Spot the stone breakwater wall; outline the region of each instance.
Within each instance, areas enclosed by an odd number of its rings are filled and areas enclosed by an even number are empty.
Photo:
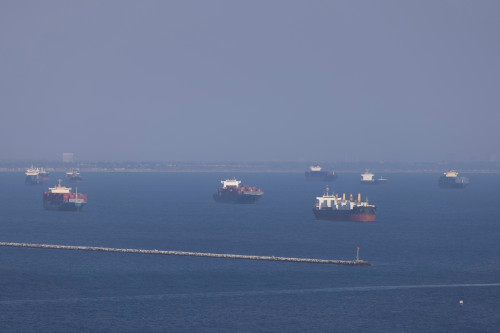
[[[362,260],[332,260],[324,259],[302,258],[281,257],[269,256],[239,255],[241,254],[224,254],[197,252],[174,251],[138,249],[127,249],[100,247],[82,246],[55,245],[51,244],[14,243],[10,242],[0,242],[0,246],[9,247],[37,248],[46,249],[85,251],[117,252],[126,253],[147,254],[166,255],[187,256],[219,258],[238,259],[275,261],[288,262],[316,263],[321,264],[328,264],[354,266],[372,266],[369,262]]]

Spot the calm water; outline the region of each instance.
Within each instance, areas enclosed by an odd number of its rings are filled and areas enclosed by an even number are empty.
[[[77,190],[88,194],[89,203],[81,213],[44,211],[41,200],[42,191],[64,174],[55,175],[41,187],[25,186],[23,174],[0,173],[0,241],[154,249],[338,259],[353,259],[359,245],[361,258],[371,262],[373,267],[349,267],[311,264],[129,254],[12,248],[0,247],[0,327],[1,331],[224,331],[447,332],[499,332],[500,321],[500,175],[469,174],[471,185],[463,190],[444,190],[437,187],[438,174],[386,174],[390,182],[385,186],[373,187],[359,184],[359,174],[342,174],[332,187],[336,192],[361,193],[378,206],[377,222],[372,224],[316,221],[311,210],[315,197],[323,192],[323,183],[307,183],[302,174],[236,174],[244,183],[262,188],[266,194],[257,205],[217,205],[210,196],[226,173],[152,174],[87,173]]]

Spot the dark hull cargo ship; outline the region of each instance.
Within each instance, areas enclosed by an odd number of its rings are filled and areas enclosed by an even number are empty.
[[[43,179],[41,180],[46,181],[50,180],[50,173],[43,168],[41,168],[40,171],[39,176]]]
[[[26,175],[25,182],[28,185],[39,185],[43,183],[43,180],[41,176],[40,178],[40,169],[36,168],[33,166],[32,166],[26,170],[25,175]]]
[[[237,180],[233,178],[229,178],[220,182],[224,185],[218,188],[216,193],[213,194],[213,197],[216,202],[224,203],[228,203],[251,204],[256,203],[264,193],[261,189],[257,189],[246,185],[240,185],[241,181],[237,181]]]
[[[328,186],[323,196],[316,198],[316,203],[313,209],[313,212],[316,218],[320,220],[341,221],[368,222],[374,222],[376,214],[376,206],[368,204],[368,199],[364,202],[361,201],[361,197],[360,193],[357,200],[353,200],[352,194],[347,201],[344,193],[341,199],[337,194],[332,193],[330,196]]]
[[[438,183],[439,187],[444,188],[449,188],[460,189],[466,187],[469,183],[469,179],[465,177],[458,177],[458,172],[454,171],[455,170],[452,170],[445,172],[439,179]]]
[[[71,171],[66,173],[67,180],[70,182],[77,183],[81,182],[83,180],[78,170],[73,170]]]
[[[311,181],[333,181],[337,179],[338,177],[337,173],[334,171],[323,170],[320,166],[316,165],[312,166],[310,166],[308,171],[305,172],[305,174],[306,180]]]

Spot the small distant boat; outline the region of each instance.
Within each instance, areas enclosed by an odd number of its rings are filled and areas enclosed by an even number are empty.
[[[31,167],[27,169],[25,173],[26,177],[25,179],[25,183],[29,185],[38,185],[43,183],[43,180],[41,176],[40,178],[40,169],[38,168],[36,168],[32,165]]]
[[[366,171],[365,169],[365,173],[361,174],[361,184],[381,185],[385,185],[387,183],[387,179],[385,179],[381,177],[377,179],[374,178],[374,174],[369,172],[368,168]]]
[[[76,183],[80,182],[83,180],[78,170],[77,169],[73,169],[72,171],[66,173],[67,180],[71,182]]]
[[[44,181],[48,181],[50,178],[50,174],[49,172],[44,169],[46,168],[40,168],[39,171],[39,175]]]
[[[77,189],[75,193],[71,193],[71,188],[66,187],[61,184],[62,180],[59,180],[59,184],[54,187],[49,189],[49,191],[43,193],[43,205],[45,209],[52,210],[75,211],[79,211],[86,205],[87,201],[87,194],[78,193]]]
[[[444,172],[443,176],[440,177],[438,183],[439,187],[444,188],[449,188],[458,189],[465,188],[469,183],[469,179],[465,177],[458,177],[458,172],[454,170],[450,170],[446,172]]]
[[[333,181],[337,179],[338,177],[337,173],[334,171],[327,170],[323,170],[321,166],[317,165],[313,165],[308,168],[310,169],[305,172],[305,174],[306,180],[310,180],[311,181],[315,180],[322,181]]]

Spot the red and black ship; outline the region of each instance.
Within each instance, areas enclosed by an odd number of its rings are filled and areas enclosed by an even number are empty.
[[[87,195],[78,192],[72,193],[70,188],[61,185],[61,179],[59,182],[54,188],[49,188],[49,191],[43,193],[43,205],[45,209],[51,210],[74,211],[79,211],[86,205],[87,201]]]
[[[240,185],[242,181],[239,181],[233,178],[229,178],[220,182],[224,185],[218,188],[216,193],[213,194],[213,197],[216,202],[228,203],[232,203],[249,204],[256,203],[262,196],[265,193],[260,189],[246,185]]]
[[[40,168],[39,172],[39,176],[45,181],[48,181],[50,178],[50,174],[49,172],[44,169],[46,168]]]
[[[368,222],[374,222],[376,214],[376,206],[368,204],[367,198],[363,203],[361,200],[361,196],[359,193],[357,200],[353,200],[352,193],[347,201],[344,193],[340,199],[339,195],[334,193],[330,194],[328,192],[329,190],[327,185],[326,191],[323,196],[316,198],[316,203],[313,209],[313,212],[316,218],[320,220],[343,221]]]

